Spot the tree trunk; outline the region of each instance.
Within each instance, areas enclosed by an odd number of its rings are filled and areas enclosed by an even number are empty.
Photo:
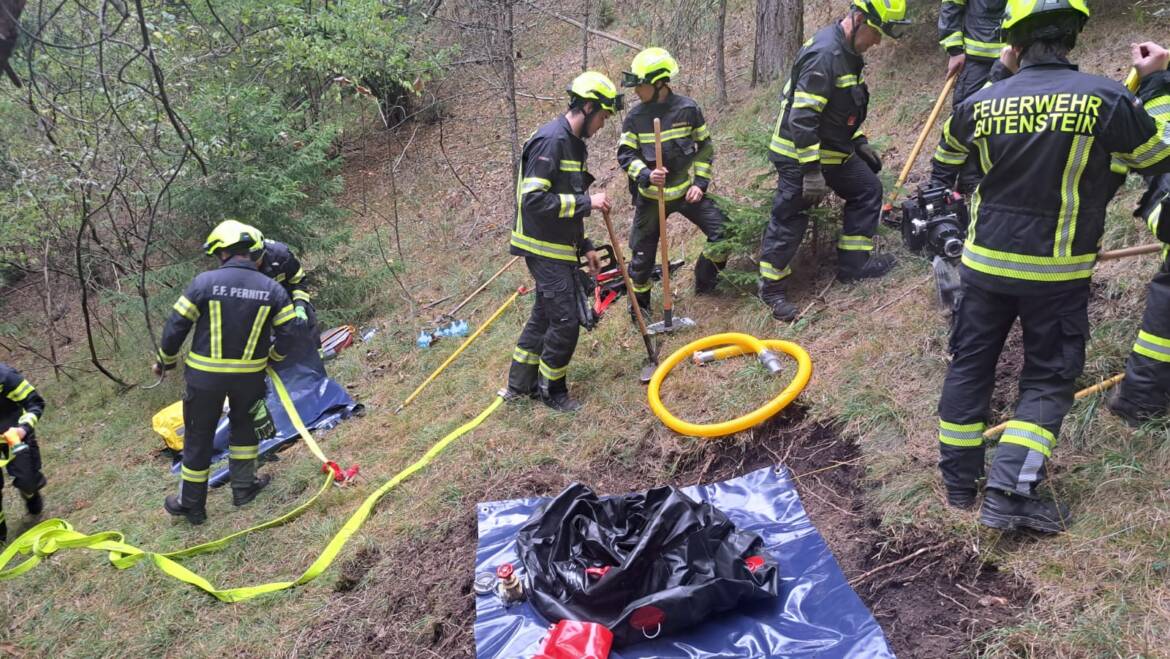
[[[42,258],[44,285],[42,300],[43,310],[46,323],[46,330],[55,378],[59,382],[61,372],[56,351],[55,324],[52,315],[53,306],[52,299],[52,289],[49,270],[50,242],[46,240]]]
[[[19,20],[25,5],[25,0],[0,0],[0,72],[5,73],[15,86],[21,87],[21,81],[9,64],[9,59],[17,43],[19,31]]]
[[[582,21],[582,54],[581,67],[582,71],[587,71],[588,65],[589,27],[588,29],[590,10],[590,0],[584,0],[583,5],[584,5]]]
[[[519,129],[518,124],[518,111],[516,102],[515,59],[513,0],[503,0],[503,32],[501,40],[505,57],[503,65],[505,99],[509,109],[509,121],[512,171],[513,177],[513,188],[516,184],[517,166],[520,156]],[[513,216],[518,210],[516,206],[516,200],[513,195]]]
[[[727,7],[727,0],[719,0],[715,47],[715,82],[717,98],[717,103],[722,106],[728,103],[725,58],[725,31]]]
[[[785,74],[790,67],[803,41],[803,0],[757,0],[756,11],[756,31],[751,86],[770,82]]]

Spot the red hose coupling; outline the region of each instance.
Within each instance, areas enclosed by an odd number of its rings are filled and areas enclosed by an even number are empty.
[[[322,471],[324,473],[330,473],[336,482],[343,483],[345,480],[345,476],[340,467],[335,461],[328,461],[323,464]]]

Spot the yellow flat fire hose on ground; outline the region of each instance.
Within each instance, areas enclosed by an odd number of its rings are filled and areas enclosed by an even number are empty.
[[[313,580],[329,567],[352,535],[362,527],[378,501],[403,481],[427,466],[454,441],[477,427],[501,405],[503,399],[498,397],[474,418],[439,440],[420,458],[369,495],[328,543],[314,562],[295,580],[232,588],[219,588],[179,563],[178,559],[216,551],[246,535],[285,524],[297,518],[321,498],[334,480],[344,483],[354,476],[356,468],[345,471],[327,457],[304,424],[282,380],[270,367],[268,372],[280,401],[294,426],[314,456],[322,462],[325,475],[321,487],[311,498],[287,513],[258,525],[200,545],[167,553],[150,552],[125,542],[124,533],[113,531],[85,534],[77,531],[64,519],[48,519],[28,529],[0,552],[0,581],[14,578],[34,568],[46,558],[63,549],[87,549],[108,552],[109,561],[118,569],[127,569],[148,558],[167,575],[200,588],[221,601],[236,602],[301,585]],[[10,568],[6,567],[19,555],[29,557]],[[516,299],[517,293],[500,310]]]
[[[110,531],[87,535],[74,530],[68,522],[60,519],[46,520],[29,529],[0,553],[0,581],[13,578],[34,568],[47,557],[63,549],[86,549],[109,552],[109,561],[119,569],[129,568],[146,558],[171,577],[198,587],[222,601],[237,602],[308,583],[325,571],[333,562],[350,537],[359,530],[368,518],[377,502],[403,481],[427,466],[456,440],[477,427],[501,405],[503,399],[498,397],[473,419],[453,431],[434,444],[423,456],[371,493],[351,515],[314,561],[297,579],[233,588],[219,588],[174,560],[217,550],[234,540],[255,531],[278,526],[294,519],[310,507],[326,491],[334,475],[329,474],[314,497],[282,516],[257,526],[208,543],[170,553],[148,552],[125,542],[122,532]],[[27,559],[11,568],[4,569],[18,555],[30,555]]]
[[[813,368],[811,360],[806,351],[795,343],[777,340],[761,340],[749,335],[740,333],[724,333],[701,338],[682,347],[662,362],[655,372],[649,384],[648,395],[650,407],[656,416],[671,429],[683,435],[702,437],[719,437],[742,431],[755,426],[774,416],[790,404],[806,387],[811,377]],[[701,364],[747,354],[755,354],[771,373],[778,374],[783,368],[777,351],[788,354],[797,361],[797,371],[790,384],[768,403],[749,414],[724,422],[708,424],[696,424],[679,419],[666,408],[661,399],[660,390],[665,379],[676,366],[688,357]]]

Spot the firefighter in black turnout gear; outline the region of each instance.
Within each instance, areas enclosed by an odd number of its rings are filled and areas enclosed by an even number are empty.
[[[320,331],[314,306],[305,284],[305,272],[295,254],[287,244],[269,239],[263,239],[263,255],[259,267],[260,271],[282,285],[292,300],[297,318],[303,328],[306,342],[317,352],[320,348]]]
[[[1003,28],[1012,48],[1004,56],[1019,72],[981,91],[962,103],[948,127],[948,144],[977,161],[984,176],[971,201],[971,221],[961,261],[963,296],[955,317],[950,346],[953,354],[939,404],[940,466],[950,505],[967,508],[975,504],[978,480],[984,475],[983,433],[987,424],[998,356],[1016,318],[1022,326],[1025,357],[1015,412],[1001,437],[988,478],[980,519],[984,525],[1002,529],[1028,528],[1044,532],[1061,532],[1070,520],[1068,509],[1037,493],[1082,372],[1089,327],[1087,312],[1089,284],[1103,234],[1106,206],[1121,183],[1124,167],[1152,174],[1170,170],[1170,132],[1164,116],[1152,117],[1120,83],[1078,72],[1066,58],[1090,14],[1083,0],[1010,0]],[[1138,96],[1151,106],[1170,102],[1170,75],[1164,70],[1170,54],[1155,43],[1135,46],[1134,63],[1143,78]]]
[[[947,77],[958,75],[952,97],[953,107],[957,108],[961,102],[987,85],[992,79],[992,71],[1005,44],[999,36],[1007,0],[943,0],[938,24],[941,45],[948,54]],[[950,152],[942,141],[932,162],[931,187],[942,187],[967,194],[974,190],[981,176],[976,162],[970,161],[963,165],[964,160]]]
[[[882,203],[882,186],[876,174],[883,167],[879,156],[870,146],[861,128],[868,111],[869,93],[863,77],[863,53],[880,42],[883,36],[898,37],[906,22],[906,0],[854,0],[846,18],[817,32],[801,49],[784,91],[769,153],[779,178],[769,224],[764,234],[759,272],[759,293],[777,320],[792,321],[798,314],[797,308],[786,299],[786,279],[792,274],[791,265],[810,222],[806,211],[821,202],[831,189],[845,200],[842,233],[838,242],[838,277],[842,282],[882,276],[893,268],[892,256],[872,254]]]
[[[46,485],[46,480],[41,471],[42,463],[35,435],[35,428],[44,411],[45,402],[35,388],[19,371],[4,363],[0,363],[0,432],[3,436],[0,440],[0,458],[8,460],[7,469],[15,487],[20,493],[29,515],[39,515],[43,509],[43,498],[39,491]],[[0,473],[0,544],[7,541],[7,526],[2,504],[4,479]]]
[[[162,335],[155,371],[160,374],[178,365],[180,350],[189,332],[194,329],[190,349],[185,360],[186,392],[183,399],[184,442],[179,495],[166,496],[165,510],[173,516],[184,516],[191,524],[201,524],[206,518],[205,507],[214,432],[228,399],[231,430],[229,445],[229,469],[234,505],[241,506],[251,501],[269,482],[269,475],[256,476],[259,437],[275,431],[265,403],[266,392],[265,369],[270,361],[282,361],[295,342],[295,309],[283,286],[258,271],[263,241],[257,229],[230,219],[216,226],[203,246],[207,254],[218,257],[220,268],[198,274],[175,304]]]
[[[1154,178],[1137,214],[1146,220],[1151,231],[1165,246],[1162,252],[1163,264],[1147,288],[1147,300],[1141,327],[1127,362],[1124,379],[1108,402],[1109,410],[1129,424],[1136,427],[1165,414],[1170,406],[1170,175],[1161,175]],[[1150,112],[1170,121],[1170,102],[1155,108],[1149,108]]]
[[[537,396],[548,406],[559,411],[576,411],[581,405],[568,396],[566,373],[579,337],[578,297],[579,258],[584,255],[595,277],[599,268],[598,256],[584,231],[584,218],[594,210],[607,212],[611,206],[604,192],[587,193],[594,179],[587,171],[587,151],[584,139],[597,134],[609,117],[623,106],[615,85],[604,75],[589,70],[573,80],[568,90],[570,101],[567,112],[537,129],[525,144],[521,157],[516,191],[518,212],[510,243],[510,253],[523,256],[536,284],[533,309],[515,347],[504,398]]]
[[[726,216],[706,194],[713,172],[714,148],[702,111],[693,99],[673,92],[668,83],[679,73],[679,66],[669,52],[661,48],[648,48],[638,53],[632,61],[631,71],[623,74],[622,86],[633,88],[641,103],[630,111],[624,120],[617,159],[629,178],[629,186],[635,211],[629,242],[632,254],[629,270],[637,302],[643,308],[643,317],[649,317],[652,284],[650,279],[659,242],[658,185],[664,184],[667,215],[678,211],[706,235],[708,248],[721,239]],[[714,293],[719,272],[727,262],[724,257],[715,262],[704,253],[698,257],[695,268],[695,289],[698,294]],[[660,119],[664,163],[656,163],[654,118]]]

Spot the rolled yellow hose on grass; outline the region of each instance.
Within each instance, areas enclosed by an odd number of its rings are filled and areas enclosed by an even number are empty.
[[[812,375],[812,362],[807,352],[797,344],[774,339],[764,340],[742,333],[722,333],[698,339],[680,348],[660,364],[649,383],[648,396],[651,410],[668,427],[682,435],[701,437],[721,437],[751,428],[773,417],[786,407],[805,389]],[[661,386],[674,367],[693,354],[697,363],[705,363],[752,353],[775,375],[783,369],[777,352],[788,354],[797,361],[797,372],[790,384],[768,403],[752,412],[728,421],[706,424],[698,424],[685,421],[673,415],[662,402],[660,394]]]

